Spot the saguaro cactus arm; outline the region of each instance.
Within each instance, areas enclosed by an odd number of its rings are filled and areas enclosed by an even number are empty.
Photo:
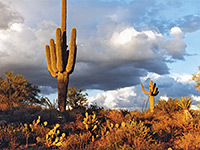
[[[51,65],[52,69],[56,74],[58,72],[57,63],[56,50],[54,39],[50,39],[50,46],[51,60]]]
[[[151,93],[149,92],[147,92],[144,88],[143,84],[141,82],[141,87],[144,93],[148,95]]]
[[[45,48],[46,58],[47,62],[47,66],[50,73],[53,77],[57,77],[57,73],[53,71],[51,64],[52,64],[50,52],[50,48],[49,45],[46,45]]]
[[[153,91],[152,96],[157,96],[159,92],[158,90],[158,86],[156,86],[156,82],[154,85],[157,87],[154,87]]]
[[[63,70],[63,66],[64,68],[63,63],[63,59],[62,44],[61,29],[62,28],[57,28],[56,31],[56,48],[57,62],[57,67],[59,72],[62,72]]]
[[[71,32],[70,46],[68,60],[66,68],[66,72],[68,73],[72,73],[75,65],[76,53],[77,48],[76,41],[76,28],[73,28]]]

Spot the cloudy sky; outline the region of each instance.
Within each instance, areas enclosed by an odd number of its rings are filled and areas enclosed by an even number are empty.
[[[190,80],[193,74],[197,72],[200,64],[200,12],[199,8],[200,4],[199,0],[114,0],[70,0],[68,3],[68,36],[72,27],[76,27],[78,32],[77,42],[78,48],[76,68],[70,78],[70,86],[84,89],[89,95],[89,101],[111,109],[116,108],[141,109],[144,101],[149,97],[143,93],[140,86],[142,82],[147,89],[150,79],[157,83],[160,92],[156,99],[172,97],[190,96],[193,100],[195,106],[200,99],[200,94],[194,87],[194,83]],[[23,74],[27,80],[40,87],[43,95],[51,99],[56,98],[57,90],[57,80],[49,75],[46,65],[44,46],[48,43],[50,38],[55,38],[55,33],[56,27],[60,26],[60,18],[61,0],[0,0],[0,75],[3,75],[3,70],[9,71],[13,70],[15,74]]]

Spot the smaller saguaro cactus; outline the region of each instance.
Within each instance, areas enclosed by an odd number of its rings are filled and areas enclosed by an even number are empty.
[[[144,93],[148,95],[149,95],[150,103],[150,111],[153,112],[154,112],[154,102],[155,104],[154,100],[154,96],[157,96],[159,92],[158,89],[158,87],[157,87],[155,82],[153,86],[153,82],[154,81],[150,80],[149,85],[149,91],[147,92],[144,88],[143,84],[141,82],[141,87]]]

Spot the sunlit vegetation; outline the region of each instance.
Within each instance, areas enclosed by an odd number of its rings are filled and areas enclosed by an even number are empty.
[[[39,96],[40,89],[39,91],[38,87],[33,85],[24,78],[25,77],[21,75],[17,75],[15,76],[13,72],[8,72],[4,71],[4,76],[6,77],[0,77],[0,109],[7,110],[11,109],[17,106],[21,106],[27,104],[27,105],[32,104],[41,103]]]
[[[169,98],[168,101],[162,100],[158,100],[153,112],[149,109],[142,112],[137,110],[133,111],[123,110],[106,110],[103,108],[96,105],[88,105],[87,98],[87,94],[82,94],[82,89],[70,88],[68,90],[68,98],[66,99],[67,111],[63,112],[58,111],[58,106],[50,101],[48,98],[38,97],[39,91],[38,87],[31,84],[21,75],[17,75],[15,76],[13,72],[5,72],[5,76],[0,78],[0,132],[0,149],[79,149],[88,150],[93,149],[97,150],[108,149],[131,149],[156,149],[175,149],[179,150],[186,149],[200,149],[200,116],[199,111],[191,110],[190,107],[192,102],[190,98],[186,97],[180,99],[174,98],[176,99]]]
[[[196,84],[195,87],[198,88],[196,89],[200,91],[200,72],[197,72],[199,73],[194,74],[192,78],[192,80],[194,80]],[[199,67],[199,71],[200,71],[200,65]]]

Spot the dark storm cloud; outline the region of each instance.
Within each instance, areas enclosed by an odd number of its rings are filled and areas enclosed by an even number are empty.
[[[21,23],[25,20],[24,19],[18,12],[16,12],[13,10],[8,6],[4,4],[0,1],[0,29],[3,30],[1,29],[6,29],[8,28],[10,24],[15,23]]]
[[[129,62],[125,64],[121,64],[117,65],[112,64],[112,65],[100,63],[100,64],[94,62],[86,65],[85,63],[77,63],[77,65],[75,69],[75,71],[70,78],[71,84],[71,86],[75,86],[84,88],[85,89],[94,89],[109,90],[126,87],[132,86],[136,85],[140,83],[140,77],[143,77],[147,75],[147,72],[155,72],[159,74],[167,74],[169,70],[167,66],[163,61],[159,60],[154,61],[150,60],[149,61]]]
[[[110,66],[108,65],[110,64],[97,64],[93,63],[93,64],[82,65],[78,63],[74,73],[73,74],[71,78],[71,83],[73,83],[73,85],[87,89],[95,89],[108,90],[135,85],[139,83],[140,81],[139,77],[141,76],[145,76],[146,72],[143,70],[134,67],[134,65],[130,63],[130,64],[121,65],[115,66],[114,65]]]

